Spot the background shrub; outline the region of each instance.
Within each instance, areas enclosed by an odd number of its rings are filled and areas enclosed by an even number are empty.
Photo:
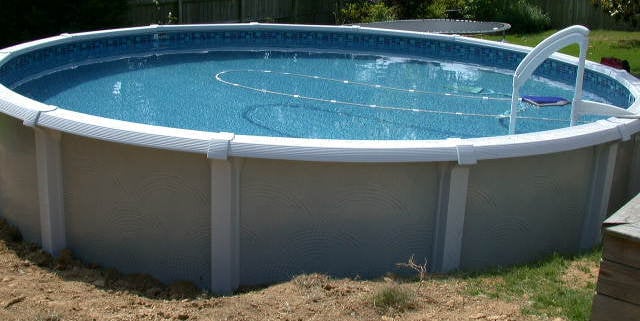
[[[508,11],[499,18],[499,21],[505,21],[511,24],[515,32],[536,32],[543,31],[549,28],[551,24],[551,20],[548,14],[547,14],[538,6],[524,0],[522,0],[513,2],[513,6],[509,7]]]
[[[464,9],[465,16],[473,20],[486,21],[497,21],[510,23],[512,27],[512,31],[517,32],[537,32],[546,30],[550,27],[551,19],[540,7],[530,0],[466,0],[466,5]]]
[[[636,27],[640,25],[640,0],[592,0],[592,3],[597,7],[601,7],[603,11],[609,14],[618,20],[622,20],[631,24],[632,27]]]
[[[26,41],[60,34],[66,32],[74,32],[119,27],[125,24],[127,5],[127,0],[15,0],[1,0],[0,5],[0,11],[3,17],[0,21],[0,48]]]
[[[344,7],[339,9],[336,18],[336,22],[339,24],[346,24],[362,22],[389,21],[398,19],[397,10],[396,6],[387,5],[384,1],[370,1],[354,1],[346,3]]]
[[[467,0],[432,0],[430,1],[424,1],[424,2],[419,13],[419,18],[447,18],[447,10],[460,10],[460,13],[464,13],[464,9],[467,5]],[[463,18],[470,19],[470,17],[465,17],[463,14]]]
[[[432,18],[447,18],[447,10],[460,10],[460,14],[464,19],[484,21],[497,21],[511,23],[513,32],[538,32],[550,28],[550,17],[532,0],[413,0],[405,1],[397,0],[375,1],[371,0],[367,1],[348,1],[345,6],[339,10],[338,19],[339,24],[348,23],[382,21],[401,19]]]

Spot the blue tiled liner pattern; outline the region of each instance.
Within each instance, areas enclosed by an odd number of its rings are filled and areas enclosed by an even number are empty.
[[[220,31],[146,33],[136,35],[116,37],[108,37],[62,44],[36,50],[15,57],[0,67],[0,82],[10,87],[28,76],[64,66],[88,60],[97,60],[114,57],[188,50],[211,50],[231,48],[275,49],[280,48],[294,49],[337,50],[360,52],[370,52],[400,56],[418,56],[430,59],[455,61],[513,70],[524,57],[523,53],[498,48],[448,41],[395,36],[340,32],[316,31],[256,30]],[[587,69],[584,79],[584,89],[607,98],[616,106],[627,107],[634,101],[628,90],[613,78]],[[571,85],[575,83],[577,66],[549,59],[536,70],[536,75]]]

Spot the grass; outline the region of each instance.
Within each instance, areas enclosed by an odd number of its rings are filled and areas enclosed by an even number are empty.
[[[602,57],[615,57],[629,61],[631,68],[631,73],[637,77],[640,76],[640,56],[638,53],[640,50],[640,32],[613,31],[605,30],[592,30],[589,37],[589,47],[587,59],[592,61],[599,62]],[[506,42],[533,47],[558,30],[550,30],[541,33],[527,34],[515,34],[506,36]],[[576,45],[571,45],[560,51],[571,55],[577,56],[580,48]],[[481,36],[485,39],[500,41],[503,36]]]
[[[468,276],[467,280],[468,284],[467,290],[470,295],[482,295],[497,299],[513,302],[522,302],[522,313],[551,317],[560,317],[574,321],[584,321],[589,320],[595,287],[594,282],[584,280],[591,280],[594,276],[592,272],[597,268],[601,255],[601,250],[597,249],[576,257],[567,257],[559,255],[555,255],[536,263],[504,269],[490,271],[480,274]],[[568,278],[567,275],[584,273],[583,281]]]
[[[415,294],[409,289],[395,283],[386,285],[374,293],[372,300],[373,300],[373,305],[382,313],[402,312],[410,309],[414,307]]]

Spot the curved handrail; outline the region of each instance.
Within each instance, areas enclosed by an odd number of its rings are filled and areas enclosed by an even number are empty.
[[[582,87],[586,54],[588,46],[588,39],[589,29],[583,26],[571,26],[555,33],[541,42],[530,52],[525,57],[519,64],[514,73],[510,120],[509,130],[509,134],[515,133],[520,88],[531,76],[538,66],[544,62],[548,57],[557,51],[569,45],[576,43],[580,46],[580,51],[578,67],[576,78],[576,83],[571,115],[571,126],[573,126],[577,118],[575,111],[576,106],[575,102],[581,100],[582,94]]]
[[[546,60],[551,55],[557,51],[569,45],[576,43],[580,46],[580,51],[574,96],[572,103],[570,122],[570,126],[574,126],[579,116],[588,114],[592,115],[609,116],[625,118],[635,118],[639,115],[625,109],[608,104],[600,103],[582,99],[583,89],[583,81],[586,56],[588,45],[588,37],[589,31],[586,27],[580,26],[571,26],[555,33],[538,44],[532,51],[528,53],[515,70],[513,80],[513,87],[511,103],[511,109],[509,129],[509,134],[515,134],[517,117],[520,87],[531,77],[536,68]]]

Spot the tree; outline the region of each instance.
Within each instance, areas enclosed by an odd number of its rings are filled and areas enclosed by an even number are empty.
[[[592,0],[594,5],[602,8],[606,12],[610,14],[614,18],[622,20],[626,22],[630,22],[633,26],[637,26],[640,21],[640,0]]]

